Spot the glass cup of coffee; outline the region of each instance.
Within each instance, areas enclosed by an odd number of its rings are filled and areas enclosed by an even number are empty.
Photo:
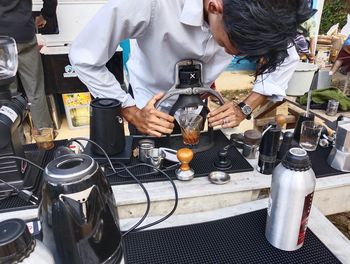
[[[37,145],[38,149],[49,150],[53,148],[54,146],[54,133],[53,128],[48,128],[33,129],[32,131],[32,135]]]
[[[305,150],[308,151],[315,151],[319,142],[323,126],[313,121],[303,121],[302,124],[301,128],[299,145]]]
[[[179,125],[180,125],[184,144],[193,146],[198,144],[199,142],[200,137],[200,133],[203,127],[203,118],[201,115],[190,113],[186,113],[188,114],[184,114],[179,117]]]

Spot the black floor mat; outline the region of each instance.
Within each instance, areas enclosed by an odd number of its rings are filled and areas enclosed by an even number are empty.
[[[172,263],[176,264],[187,263],[196,264],[215,263],[226,264],[241,263],[255,263],[259,264],[266,263],[312,263],[333,264],[340,263],[337,259],[315,235],[308,229],[303,247],[298,250],[290,252],[279,250],[270,245],[265,237],[266,209],[258,211],[220,220],[200,224],[130,233],[124,238],[124,256],[126,264],[147,264],[156,263],[163,264]]]
[[[22,210],[26,209],[37,208],[38,206],[25,201],[20,198],[16,195],[14,195],[0,201],[0,212],[7,212],[17,210]],[[54,152],[58,146],[63,146],[68,140],[61,140],[59,141],[55,141],[55,146],[52,150],[45,151],[43,160],[41,164],[36,164],[44,168],[53,158]],[[36,187],[33,191],[35,196],[36,196],[40,199],[41,194],[42,176],[42,171],[38,170],[37,173],[38,180],[37,181]],[[24,146],[24,152],[30,152],[30,156],[35,156],[35,152],[38,151],[36,144],[29,144]]]
[[[194,154],[194,158],[190,164],[195,173],[195,177],[206,177],[210,172],[218,170],[216,169],[213,164],[218,158],[217,154],[219,150],[228,145],[229,141],[226,137],[220,130],[215,130],[214,135],[215,143],[214,147],[207,151]],[[225,171],[229,173],[235,173],[248,171],[252,171],[254,169],[234,146],[228,152],[228,159],[230,159],[232,163],[232,167]],[[140,166],[130,170],[134,175],[141,175],[147,173],[152,173],[144,176],[137,176],[143,182],[151,182],[168,180],[159,173],[154,173],[150,167]],[[124,172],[121,172],[122,177],[114,175],[108,177],[111,184],[114,185],[136,183],[133,179]],[[166,172],[172,179],[176,179],[175,171],[176,167]],[[156,146],[167,146],[164,142],[164,137],[156,140]],[[137,158],[132,157],[129,166],[140,164]],[[164,162],[164,168],[174,164],[169,162]],[[108,168],[105,173],[110,176],[113,172]],[[134,146],[137,146],[137,140],[134,138]]]

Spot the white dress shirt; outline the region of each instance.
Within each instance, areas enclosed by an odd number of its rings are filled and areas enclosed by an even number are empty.
[[[225,69],[233,59],[232,55],[227,54],[214,40],[207,24],[203,18],[203,0],[110,0],[106,5],[102,7],[74,41],[71,47],[69,57],[72,64],[80,79],[88,88],[94,97],[104,97],[115,98],[122,102],[123,107],[131,106],[136,104],[138,108],[143,108],[153,95],[159,92],[168,90],[175,84],[175,64],[179,61],[185,59],[195,59],[203,62],[204,86],[210,86]],[[284,97],[288,82],[294,71],[299,58],[294,47],[289,49],[290,55],[280,67],[275,72],[264,77],[264,81],[258,80],[254,87],[255,92],[269,96],[274,99],[280,99]],[[106,69],[105,64],[114,53],[119,43],[125,39],[133,39],[130,58],[128,62],[129,81],[133,89],[135,100],[128,94],[123,91],[114,76]]]

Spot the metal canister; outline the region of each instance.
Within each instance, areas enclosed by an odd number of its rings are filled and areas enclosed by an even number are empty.
[[[139,148],[139,160],[142,162],[150,164],[150,157],[148,152],[152,149],[155,148],[155,144],[154,140],[150,139],[141,139],[143,140],[139,140],[138,144]]]
[[[271,191],[269,201],[265,235],[270,244],[279,249],[287,251],[292,251],[298,249],[303,245],[313,198],[316,181],[315,175],[311,167],[311,163],[306,151],[300,148],[292,148],[287,153],[283,160],[274,170],[272,176]]]
[[[247,158],[248,159],[256,159],[258,151],[262,136],[261,132],[260,132],[256,130],[247,130],[246,132],[245,130],[244,136],[243,153],[242,151],[243,156]]]

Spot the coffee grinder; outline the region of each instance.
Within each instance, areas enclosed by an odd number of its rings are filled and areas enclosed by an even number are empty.
[[[26,107],[27,103],[23,97],[19,95],[15,96],[11,96],[9,86],[15,79],[18,63],[16,43],[15,40],[9,37],[1,36],[0,39],[0,139],[0,157],[9,156],[15,156],[24,157],[24,151],[19,138],[18,128],[22,122],[26,114]],[[26,167],[26,163],[22,161],[8,159],[10,160],[0,160],[0,179],[14,186],[19,189],[22,189]],[[12,188],[0,181],[0,195],[4,195],[9,192],[12,192]]]
[[[21,143],[19,133],[19,128],[26,116],[27,112],[27,101],[20,95],[11,95],[10,88],[11,83],[15,81],[18,63],[16,43],[13,38],[5,36],[0,36],[0,157],[15,156],[28,159],[36,164],[41,165],[46,151],[40,151],[36,150],[25,152]],[[7,184],[10,184],[20,190],[22,189],[35,190],[39,181],[39,170],[31,166],[27,166],[27,162],[11,159],[2,159],[0,162],[0,197],[6,197],[14,193],[12,188]]]
[[[157,102],[156,108],[173,116],[175,115],[178,110],[187,111],[192,111],[197,114],[202,116],[204,121],[209,113],[209,109],[205,102],[201,99],[201,95],[208,94],[216,97],[222,106],[224,103],[224,99],[218,92],[204,85],[203,80],[203,67],[202,62],[197,60],[187,59],[188,60],[183,60],[177,63],[175,69],[175,85],[164,95],[162,99]],[[214,146],[214,138],[213,128],[209,127],[207,133],[202,133],[200,136],[200,142],[196,145],[192,146],[192,150],[196,153],[208,150]],[[183,144],[181,136],[173,136],[167,136],[167,146],[173,149],[178,149],[188,147]],[[164,108],[164,102],[170,99],[175,99],[172,97],[178,97],[172,107],[168,108]],[[204,126],[203,124],[202,131]]]

